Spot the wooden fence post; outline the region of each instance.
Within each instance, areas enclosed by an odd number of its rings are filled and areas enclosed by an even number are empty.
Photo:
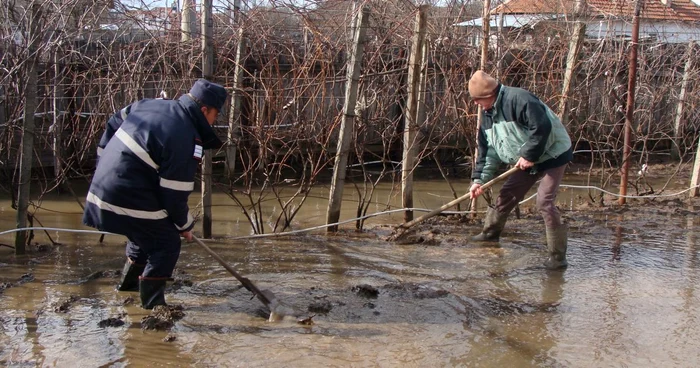
[[[698,188],[700,181],[700,140],[699,138],[697,148],[692,176],[690,186],[690,197],[697,197],[700,193],[700,188]]]
[[[6,108],[5,91],[4,86],[0,85],[0,126],[4,126],[6,122],[6,118],[5,114]],[[0,163],[0,167],[4,166],[1,161]]]
[[[490,12],[491,0],[484,0],[484,5],[482,21],[482,41],[481,50],[480,69],[483,70],[487,67],[488,55],[490,32]],[[481,106],[478,106],[477,113],[477,125],[475,135],[475,142],[478,142],[478,134],[482,121],[482,110]],[[476,217],[476,212],[478,209],[478,198],[476,198],[471,201],[471,207],[470,209],[473,213],[472,217]],[[474,150],[474,155],[472,165],[475,167],[478,154],[478,143],[477,146]]]
[[[201,17],[202,64],[202,77],[210,80],[213,76],[213,44],[212,40],[213,28],[213,17],[212,0],[203,0],[202,4]],[[205,153],[202,164],[202,238],[211,238],[212,230],[212,216],[211,212],[212,198],[212,149]]]
[[[571,37],[567,58],[566,68],[564,76],[562,92],[559,108],[560,119],[563,125],[566,126],[569,119],[568,109],[569,103],[569,97],[572,81],[573,80],[578,62],[578,55],[585,38],[586,24],[578,19],[574,26],[574,30]],[[577,17],[578,18],[582,15],[585,4],[585,0],[577,0],[575,12]]]
[[[232,180],[235,169],[237,147],[240,137],[239,131],[241,123],[241,115],[242,83],[244,67],[243,62],[243,50],[246,43],[243,28],[239,27],[239,40],[236,51],[234,73],[233,88],[231,96],[231,103],[229,115],[228,144],[226,148],[226,166],[228,178]]]
[[[693,53],[695,45],[695,41],[691,41],[688,45],[686,62],[682,79],[674,122],[674,143],[671,150],[672,157],[679,160],[681,157],[680,151],[680,146],[683,140],[683,119],[687,89],[690,74],[693,67]]]
[[[32,4],[29,22],[29,33],[27,39],[27,75],[25,91],[25,102],[23,114],[23,124],[21,144],[21,158],[19,172],[17,210],[17,228],[26,228],[29,203],[35,132],[35,115],[38,103],[37,99],[38,93],[38,76],[37,67],[38,59],[36,52],[38,44],[41,40],[39,33],[41,10],[39,4]],[[26,231],[17,231],[15,238],[15,255],[25,255],[28,236]]]
[[[181,18],[181,41],[184,42],[190,41],[193,35],[193,30],[196,17],[195,11],[194,4],[193,0],[184,0],[182,5]]]
[[[353,29],[354,41],[354,45],[351,51],[350,59],[348,63],[344,110],[340,128],[333,174],[329,196],[329,201],[327,213],[326,223],[331,224],[339,221],[347,166],[348,155],[353,134],[355,115],[355,109],[357,97],[360,73],[361,62],[363,57],[366,28],[369,16],[369,7],[363,6],[356,16]],[[337,225],[326,228],[328,232],[336,232],[338,229]]]
[[[637,66],[637,54],[639,37],[640,19],[641,10],[643,6],[643,0],[636,0],[635,12],[633,19],[633,27],[632,31],[629,55],[629,70],[627,96],[627,102],[625,120],[623,158],[620,187],[620,195],[618,203],[623,206],[626,202],[629,169],[632,149],[631,145],[632,125],[634,120]]]
[[[61,184],[62,180],[63,164],[63,117],[61,114],[61,110],[63,110],[63,102],[62,71],[59,65],[59,55],[61,55],[60,44],[59,44],[53,53],[54,73],[53,100],[52,98],[53,120],[52,122],[53,136],[52,148],[54,157],[54,174],[58,184]]]
[[[403,139],[402,180],[402,208],[409,209],[413,207],[413,170],[415,169],[416,153],[418,146],[419,118],[419,110],[421,72],[423,59],[423,49],[425,46],[425,39],[427,20],[427,15],[428,5],[420,5],[415,23],[411,53],[409,57],[408,82],[408,98],[407,98]],[[413,210],[405,210],[403,219],[407,222],[413,219]]]

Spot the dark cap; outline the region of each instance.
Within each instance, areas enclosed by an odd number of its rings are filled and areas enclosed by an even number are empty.
[[[220,85],[204,79],[199,79],[194,84],[190,90],[189,93],[201,102],[205,106],[216,108],[217,110],[221,111],[227,97],[227,93],[224,87]]]

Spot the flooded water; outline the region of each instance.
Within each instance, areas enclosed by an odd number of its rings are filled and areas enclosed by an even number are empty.
[[[322,231],[279,238],[233,239],[250,233],[247,223],[230,199],[217,193],[214,203],[214,240],[206,243],[234,268],[286,304],[313,315],[313,325],[302,325],[291,319],[268,323],[269,311],[197,244],[185,244],[166,301],[183,307],[184,316],[166,331],[143,330],[142,319],[150,313],[138,307],[138,293],[114,291],[124,259],[124,238],[109,235],[101,245],[98,235],[50,231],[55,247],[43,232],[35,232],[35,242],[49,247],[15,259],[10,248],[0,245],[0,364],[12,367],[54,366],[105,367],[142,366],[255,367],[621,367],[697,367],[700,363],[700,269],[698,240],[700,233],[697,203],[671,201],[637,204],[621,209],[564,211],[570,224],[569,267],[565,272],[547,272],[540,267],[546,256],[543,223],[523,208],[524,217],[509,222],[499,247],[481,247],[466,240],[480,228],[471,222],[442,227],[437,242],[429,244],[397,244],[383,240],[395,225],[403,222],[400,214],[369,219],[369,231],[357,234],[348,223],[338,235],[328,236]],[[45,199],[36,215],[44,226],[80,229],[80,207],[68,196]],[[327,189],[319,188],[314,198],[305,204],[294,229],[322,225],[325,218]],[[442,182],[417,182],[417,207],[435,208],[450,200],[448,187]],[[2,230],[13,229],[15,213],[6,201],[0,202]],[[342,220],[355,217],[354,193],[346,191]],[[566,189],[559,200],[563,208],[587,194]],[[390,187],[381,187],[376,200],[386,204],[392,192]],[[0,244],[13,244],[13,235],[2,235]],[[384,204],[376,204],[369,212],[385,210]],[[100,321],[120,321],[102,328]],[[197,195],[192,196],[192,207],[198,203]]]

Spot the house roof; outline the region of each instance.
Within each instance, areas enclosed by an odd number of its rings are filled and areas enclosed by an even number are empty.
[[[661,0],[646,0],[641,14],[642,18],[647,19],[673,21],[681,21],[700,22],[700,5],[694,0],[668,0],[670,5],[663,4]],[[533,14],[572,14],[576,1],[572,0],[508,0],[492,10],[491,14]],[[587,13],[593,16],[616,17],[633,17],[635,2],[628,0],[587,0]]]
[[[503,14],[502,26],[505,27],[520,28],[528,26],[533,27],[542,21],[554,19],[560,16],[556,14],[548,14],[541,13],[537,14]],[[454,26],[482,27],[483,23],[483,18],[476,18],[471,20],[458,23]],[[490,18],[490,28],[497,28],[501,22],[498,14],[496,14]]]

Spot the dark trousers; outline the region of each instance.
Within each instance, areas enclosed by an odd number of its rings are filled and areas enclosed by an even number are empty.
[[[126,256],[130,258],[135,264],[145,264],[146,266],[141,276],[144,278],[154,279],[167,278],[171,277],[176,264],[178,260],[181,248],[181,242],[179,232],[175,227],[174,224],[166,219],[155,221],[132,219],[130,229],[126,235],[128,239],[126,250]]]
[[[561,220],[560,213],[555,204],[557,193],[565,172],[566,164],[558,167],[552,168],[532,175],[529,170],[524,170],[518,171],[509,177],[501,189],[497,198],[495,208],[497,212],[502,213],[509,214],[524,197],[537,180],[542,179],[537,189],[536,206],[543,218],[546,226],[550,228],[561,226]]]

